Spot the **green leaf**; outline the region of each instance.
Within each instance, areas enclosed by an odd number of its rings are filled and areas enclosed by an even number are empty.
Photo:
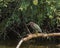
[[[5,5],[4,3],[4,7],[7,7],[6,3]]]
[[[38,0],[33,0],[33,4],[36,5],[38,5]]]
[[[57,19],[58,20],[60,21],[60,18],[58,16]]]
[[[0,2],[2,1],[4,0],[0,0]]]
[[[53,19],[53,16],[51,15],[48,17],[51,19]]]
[[[19,9],[20,11],[20,8],[23,12],[23,9],[26,10],[30,3],[31,2],[25,1],[24,0],[21,4],[21,5]]]

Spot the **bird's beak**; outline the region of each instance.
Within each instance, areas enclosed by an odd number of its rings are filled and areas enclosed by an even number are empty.
[[[26,25],[28,25],[27,23]]]
[[[30,24],[25,24],[28,25]]]
[[[25,25],[31,25],[29,23]]]

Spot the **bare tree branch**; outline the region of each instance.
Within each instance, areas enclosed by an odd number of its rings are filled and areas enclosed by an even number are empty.
[[[33,38],[41,37],[46,38],[44,37],[48,37],[52,36],[50,37],[56,36],[60,36],[60,33],[47,33],[49,34],[43,33],[36,33],[38,34],[34,33],[36,34],[30,34],[26,37],[20,40],[16,48],[19,48],[21,46],[22,42],[27,41]]]

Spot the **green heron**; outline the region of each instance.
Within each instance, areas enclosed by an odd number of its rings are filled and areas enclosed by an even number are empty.
[[[33,22],[29,22],[28,25],[30,25],[31,28],[36,32],[42,33],[42,29],[38,26],[40,25],[37,25],[37,24]]]

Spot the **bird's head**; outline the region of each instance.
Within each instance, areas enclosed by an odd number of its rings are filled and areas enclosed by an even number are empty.
[[[34,25],[34,22],[29,22],[28,25]]]

